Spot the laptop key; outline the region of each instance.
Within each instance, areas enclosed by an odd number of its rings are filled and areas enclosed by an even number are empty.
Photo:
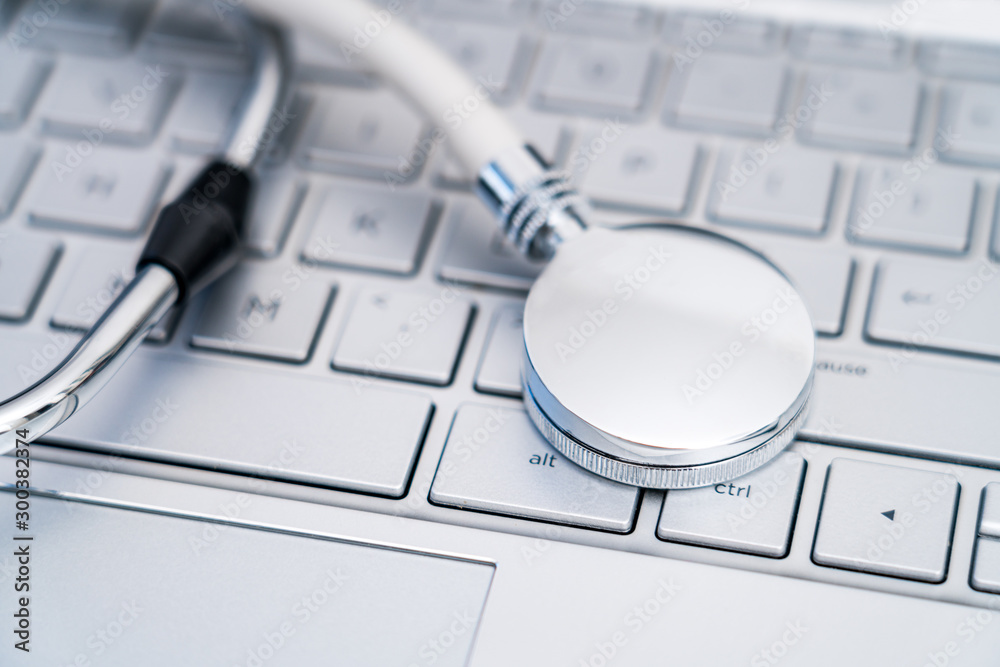
[[[526,258],[507,242],[490,214],[477,202],[468,200],[458,202],[453,206],[446,245],[438,275],[445,280],[526,292],[544,267],[545,263],[532,261]]]
[[[542,58],[541,82],[534,94],[537,104],[545,109],[586,113],[595,115],[620,114],[627,116],[638,116],[646,100],[654,68],[654,57],[651,49],[640,43],[619,42],[601,39],[553,38],[546,45]]]
[[[136,252],[130,248],[123,248],[112,246],[90,246],[80,258],[71,274],[50,321],[52,327],[77,331],[84,331],[90,328],[118,296],[135,274]],[[164,342],[169,336],[180,312],[175,308],[168,312],[147,336],[147,340],[154,342]]]
[[[264,168],[258,170],[258,187],[253,196],[253,201],[242,235],[243,244],[251,253],[264,257],[275,257],[281,250],[291,227],[298,214],[307,189],[306,183],[292,170],[271,170]]]
[[[23,189],[35,168],[40,153],[36,146],[22,138],[0,136],[0,163],[0,219],[6,217],[13,209]]]
[[[59,248],[58,243],[17,234],[7,234],[0,231],[0,320],[13,321],[24,321],[30,316],[41,295],[53,267]]]
[[[666,20],[664,35],[667,41],[680,46],[676,60],[682,56],[690,58],[686,49],[690,46],[692,55],[702,53],[694,47],[704,48],[698,44],[699,35],[708,35],[701,37],[702,42],[712,38],[710,49],[755,53],[771,51],[777,48],[783,37],[783,30],[773,23],[761,20],[737,16],[721,26],[720,15],[701,14],[685,16],[678,20]]]
[[[854,270],[854,261],[848,252],[835,248],[797,244],[784,244],[768,240],[762,243],[753,243],[753,247],[760,247],[768,258],[775,262],[782,271],[786,273],[808,307],[814,327],[818,333],[829,336],[837,336],[842,333],[848,298]]]
[[[579,179],[581,191],[596,203],[612,207],[660,213],[680,213],[686,209],[693,184],[699,156],[699,145],[696,136],[668,131],[656,127],[632,129],[617,122],[608,121],[603,127],[583,136],[580,146],[571,154],[569,168],[583,175]]]
[[[920,171],[912,160],[904,165],[883,163],[869,166],[859,171],[854,204],[847,230],[848,236],[853,242],[892,246],[917,250],[935,250],[960,254],[967,249],[977,190],[976,178],[970,173],[940,165],[931,166],[927,171]]]
[[[471,76],[487,89],[492,100],[500,104],[516,95],[525,69],[528,43],[516,30],[501,26],[474,23],[454,22],[443,23],[433,22],[421,26],[423,32],[444,50]]]
[[[804,458],[796,452],[785,452],[763,467],[731,482],[697,489],[667,491],[656,530],[657,536],[663,540],[723,549],[777,558],[784,557],[788,553],[805,466]]]
[[[155,4],[154,0],[75,0],[71,1],[60,2],[57,11],[51,13],[48,20],[29,43],[33,47],[48,48],[86,53],[111,54],[123,52],[132,45],[146,22],[150,12]],[[37,0],[26,8],[26,12],[41,12],[49,14]]]
[[[935,148],[945,148],[939,152],[943,160],[993,166],[1000,165],[1000,85],[966,83],[961,85],[952,85],[945,88],[941,120],[935,142]]]
[[[521,368],[523,352],[523,330],[522,326],[523,306],[508,306],[499,310],[495,316],[476,376],[474,386],[477,391],[520,398],[522,393],[521,376]]]
[[[405,275],[416,272],[438,206],[428,195],[409,192],[386,194],[384,190],[332,187],[323,192],[318,192],[321,202],[316,211],[312,229],[301,252],[305,259],[327,265],[342,265]]]
[[[992,482],[983,489],[982,507],[979,527],[978,531],[979,535],[1000,539],[1000,482]]]
[[[917,61],[922,68],[933,74],[950,78],[964,78],[1000,81],[1000,50],[994,45],[963,42],[932,42],[924,41],[921,46]]]
[[[3,65],[0,69],[0,129],[16,127],[21,124],[29,112],[44,84],[51,69],[51,62],[35,53],[29,53],[22,49],[14,50],[6,39],[0,43],[0,61]]]
[[[190,343],[196,348],[302,364],[310,357],[331,300],[331,284],[323,276],[302,271],[300,267],[274,267],[243,264],[211,286]]]
[[[176,69],[159,65],[147,65],[133,61],[110,61],[79,57],[65,57],[56,67],[49,85],[38,106],[43,128],[48,133],[83,140],[96,147],[105,142],[139,144],[147,143],[153,139],[171,101],[179,76]]]
[[[247,81],[244,77],[230,74],[201,72],[188,75],[169,119],[167,131],[175,150],[204,154],[218,152],[229,133],[234,115],[246,89]]]
[[[767,144],[754,144],[745,147],[726,149],[720,156],[709,200],[708,215],[714,221],[764,229],[812,234],[818,234],[823,230],[827,222],[838,171],[837,161],[833,155],[783,144],[776,152],[770,153],[763,147]]]
[[[432,404],[428,396],[373,386],[360,393],[347,381],[277,371],[279,367],[250,369],[187,357],[146,354],[140,349],[79,415],[52,432],[53,439],[97,451],[263,478],[392,497],[403,496],[430,417]],[[0,355],[14,367],[18,360],[30,359],[32,344],[12,350],[0,347]]]
[[[417,175],[429,155],[430,139],[423,136],[423,120],[394,93],[386,89],[370,90],[339,89],[316,99],[304,134],[300,159],[303,166],[310,169],[383,180],[391,184],[399,184],[409,181]]]
[[[782,57],[765,58],[721,53],[706,53],[682,71],[680,63],[676,65],[677,88],[673,104],[669,105],[665,117],[666,122],[697,128],[732,130],[763,134],[767,133],[775,123],[787,77]]]
[[[947,572],[958,493],[958,481],[954,476],[894,466],[837,458],[830,465],[813,551],[813,560],[821,565],[935,583],[944,581]]]
[[[849,28],[837,29],[814,27],[807,27],[793,31],[790,43],[791,50],[798,56],[812,61],[875,66],[887,68],[903,65],[909,51],[908,45],[901,39],[897,37],[861,31]]]
[[[595,476],[567,460],[545,441],[522,410],[466,404],[456,413],[429,495],[433,503],[458,508],[587,527],[622,533],[631,530],[639,496],[639,489]]]
[[[976,549],[970,579],[971,586],[978,590],[991,593],[1000,593],[1000,540],[980,537],[976,542]]]
[[[97,231],[121,234],[137,234],[144,229],[156,207],[168,172],[156,158],[145,153],[118,149],[95,149],[92,155],[80,159],[71,147],[60,148],[53,146],[49,151],[52,161],[52,169],[47,168],[35,179],[29,202],[29,215],[34,224],[59,227],[82,231]],[[80,162],[77,167],[72,160],[73,156]]]
[[[321,38],[307,32],[296,31],[291,37],[296,67],[296,76],[304,80],[339,85],[347,85],[370,87],[375,85],[375,78],[364,61],[363,52],[356,54],[345,54],[338,44],[328,43]]]
[[[539,20],[542,27],[553,33],[569,33],[613,36],[627,38],[649,35],[658,23],[653,9],[609,1],[589,1],[567,5],[561,0],[547,0],[540,10]],[[567,7],[572,7],[568,13]]]
[[[879,341],[903,345],[906,352],[916,347],[1000,358],[1000,272],[1000,266],[982,260],[974,264],[912,259],[882,260],[878,265],[866,329],[867,336]]]
[[[799,130],[800,138],[810,142],[841,147],[871,148],[893,152],[902,152],[912,146],[922,98],[922,87],[918,75],[912,72],[884,72],[855,69],[822,70],[817,68],[807,79],[800,106],[813,111],[811,119]]]
[[[198,71],[207,70],[246,71],[250,64],[250,59],[238,21],[224,20],[232,14],[223,13],[220,21],[220,6],[195,0],[173,0],[168,3],[160,3],[155,16],[151,19],[150,26],[138,47],[141,59],[154,63],[168,62],[187,65]]]
[[[460,290],[445,285],[439,292],[391,291],[369,288],[358,293],[333,355],[332,364],[334,368],[358,373],[444,386],[451,383],[473,310],[472,304],[461,296]]]

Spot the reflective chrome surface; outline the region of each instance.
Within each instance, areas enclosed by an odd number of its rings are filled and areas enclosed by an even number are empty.
[[[573,460],[596,473],[622,482],[657,488],[686,488],[730,479],[764,464],[791,441],[804,414],[812,383],[815,339],[810,316],[792,284],[766,259],[738,243],[709,232],[671,225],[654,225],[611,230],[595,228],[565,242],[531,289],[524,312],[525,354],[523,380],[527,407],[535,422],[553,445]]]
[[[527,147],[520,147],[498,157],[480,170],[476,186],[477,194],[493,213],[508,240],[523,253],[535,259],[544,259],[552,256],[556,247],[566,240],[576,236],[586,228],[585,217],[588,207],[585,200],[578,194],[569,173],[552,170],[540,159],[537,152]]]
[[[141,270],[65,360],[45,377],[24,391],[0,404],[0,454],[12,449],[16,442],[15,431],[28,428],[30,440],[34,440],[62,423],[87,402],[105,385],[141,343],[148,333],[177,300],[179,292],[173,273],[153,263]]]

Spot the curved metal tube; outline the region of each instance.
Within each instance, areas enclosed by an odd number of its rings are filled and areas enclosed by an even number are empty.
[[[144,268],[130,283],[62,363],[38,382],[19,394],[0,403],[0,455],[16,446],[16,430],[25,429],[29,431],[28,440],[33,440],[59,425],[89,401],[110,379],[138,347],[149,332],[178,299],[179,290],[172,272],[156,264]]]

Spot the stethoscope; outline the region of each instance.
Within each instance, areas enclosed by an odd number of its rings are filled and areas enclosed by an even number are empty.
[[[666,223],[605,228],[588,226],[588,209],[566,173],[549,167],[458,67],[399,18],[400,2],[376,9],[363,1],[249,0],[255,12],[319,31],[331,42],[352,50],[447,130],[452,151],[470,168],[478,169],[477,192],[496,217],[507,239],[528,257],[550,260],[530,290],[524,309],[522,377],[524,407],[537,428],[558,451],[582,467],[616,481],[649,488],[690,488],[732,480],[763,465],[790,444],[805,418],[813,380],[815,337],[809,313],[790,281],[762,255],[735,241],[705,230]],[[282,101],[290,71],[281,32],[249,20],[255,46],[254,79],[225,152],[204,170],[178,199],[161,210],[138,262],[136,276],[55,371],[0,405],[0,454],[14,447],[18,431],[35,439],[65,421],[107,383],[164,314],[237,264],[240,231],[253,187],[252,169],[260,155],[268,121]]]

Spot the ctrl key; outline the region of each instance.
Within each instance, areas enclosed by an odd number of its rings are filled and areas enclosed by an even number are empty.
[[[663,540],[716,548],[776,558],[787,555],[805,467],[804,457],[794,452],[785,452],[763,467],[731,482],[697,489],[667,491],[657,529],[657,536]]]
[[[440,505],[624,533],[631,529],[639,497],[639,489],[600,478],[578,467],[551,447],[536,430],[524,410],[465,404],[457,412],[430,491],[430,501]]]

